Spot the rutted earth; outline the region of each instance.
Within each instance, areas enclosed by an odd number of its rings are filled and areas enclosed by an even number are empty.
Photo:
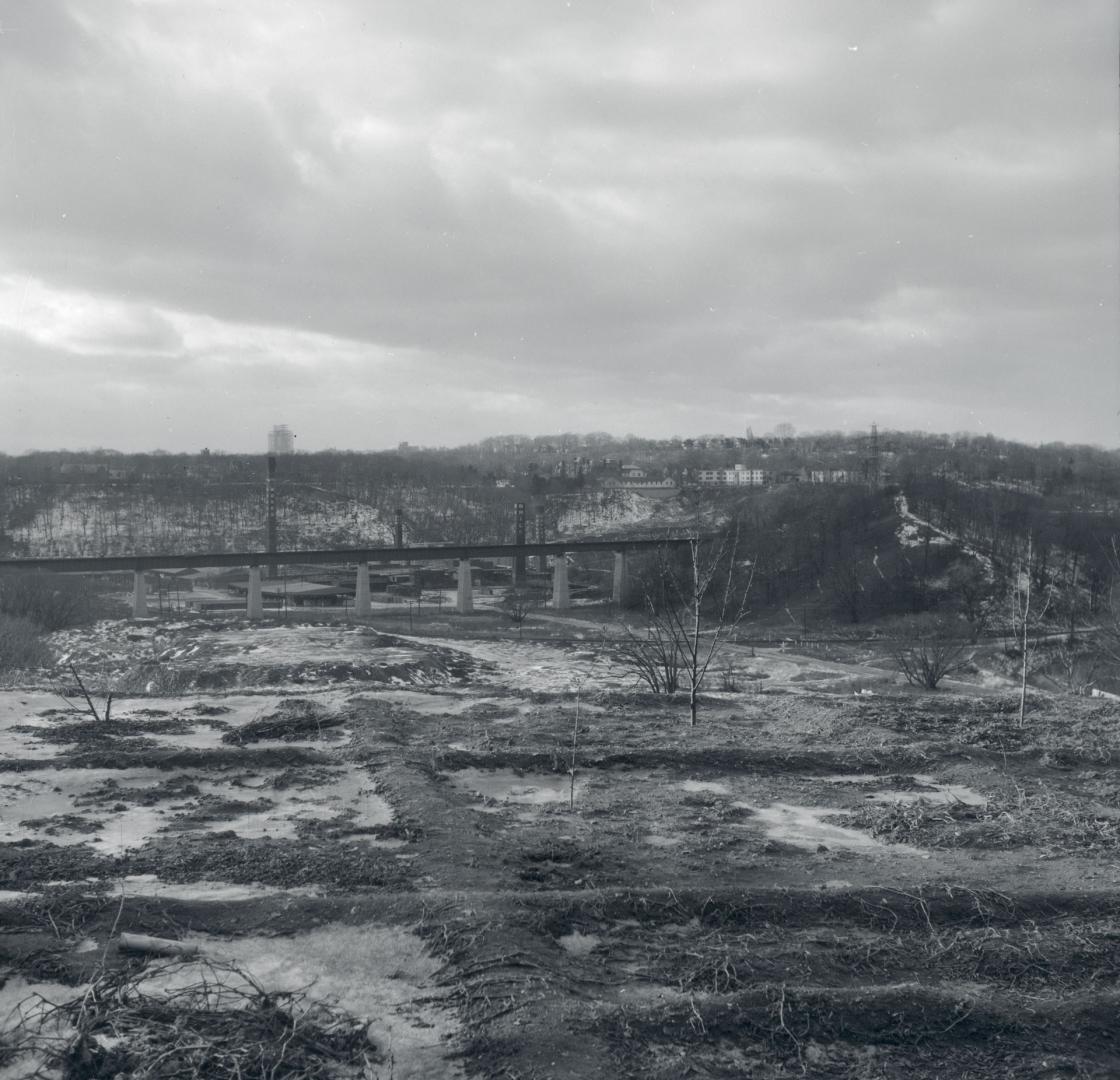
[[[1036,706],[1025,730],[1000,698],[905,694],[883,681],[872,696],[835,692],[867,671],[760,650],[740,656],[744,689],[707,695],[700,726],[687,728],[687,707],[637,692],[607,643],[380,638],[368,626],[126,623],[64,640],[93,708],[67,683],[0,693],[0,1076],[125,1074],[129,1045],[77,1008],[93,979],[124,979],[147,1002],[217,986],[230,996],[257,992],[290,1002],[296,1026],[333,1023],[307,1042],[304,1052],[335,1054],[325,1076],[459,1077],[1058,1077],[1120,1075],[1116,976],[1120,976],[1120,762],[1114,704],[1055,699]],[[179,960],[120,949],[120,932],[180,939],[201,951]],[[82,1040],[87,1073],[65,1073],[50,1048]]]

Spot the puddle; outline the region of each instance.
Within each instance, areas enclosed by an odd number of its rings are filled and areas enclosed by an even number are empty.
[[[585,934],[576,929],[568,934],[557,937],[558,944],[570,955],[581,957],[589,955],[601,942],[601,936],[593,934]]]
[[[751,821],[742,823],[742,827],[749,828],[760,822],[766,826],[766,837],[815,852],[821,844],[829,849],[863,852],[877,851],[898,854],[926,855],[917,848],[901,844],[885,845],[863,832],[831,824],[824,819],[844,812],[835,808],[806,807],[776,802],[763,809],[744,802],[734,802],[733,807],[753,811]]]
[[[455,787],[495,801],[518,804],[538,805],[570,801],[571,779],[563,774],[529,776],[517,774],[511,771],[497,771],[491,772],[473,769],[459,771],[450,778]],[[578,802],[585,783],[577,777],[575,787],[576,797]]]
[[[922,790],[880,790],[867,795],[866,800],[877,802],[924,802],[932,804],[962,804],[974,806],[985,806],[988,799],[965,785],[942,783],[928,774],[914,774],[910,779],[922,786]],[[840,774],[831,776],[804,779],[816,779],[827,783],[869,785],[882,782],[885,778],[877,775],[859,774]]]

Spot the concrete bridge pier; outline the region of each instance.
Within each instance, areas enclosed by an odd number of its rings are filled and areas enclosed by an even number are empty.
[[[460,559],[458,563],[457,596],[456,610],[462,614],[471,613],[473,609],[472,576],[471,559]]]
[[[554,556],[553,571],[553,584],[552,607],[557,610],[565,610],[570,608],[570,602],[568,582],[568,567],[565,553],[561,553]]]
[[[145,618],[149,615],[147,600],[147,584],[145,572],[137,569],[134,573],[132,614],[134,618]]]
[[[367,562],[358,563],[356,581],[354,611],[355,615],[361,617],[367,617],[371,615],[370,589],[369,566]]]
[[[621,605],[624,598],[627,579],[627,556],[624,550],[614,552],[614,564],[612,582],[612,602],[617,605]]]
[[[249,575],[247,597],[247,615],[249,619],[263,619],[263,603],[261,573],[261,566],[252,564],[249,569]]]

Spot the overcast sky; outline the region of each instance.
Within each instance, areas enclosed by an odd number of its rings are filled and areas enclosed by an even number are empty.
[[[472,0],[0,0],[0,451],[70,447],[263,450],[270,425],[288,423],[301,450],[456,444],[491,434],[602,430],[662,437],[771,428],[972,430],[1026,440],[1119,444],[1117,3],[1106,0]]]

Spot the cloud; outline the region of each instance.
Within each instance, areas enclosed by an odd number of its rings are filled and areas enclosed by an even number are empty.
[[[133,381],[158,388],[174,369],[237,381],[252,360],[287,374],[259,392],[277,420],[292,386],[337,386],[365,363],[411,373],[386,435],[309,408],[300,444],[310,447],[352,429],[355,445],[471,439],[520,410],[522,431],[567,427],[738,430],[757,407],[796,406],[798,427],[837,426],[854,400],[884,427],[949,426],[962,396],[999,396],[1011,436],[1116,441],[1117,113],[1113,77],[1116,10],[1104,0],[1084,0],[1023,12],[1013,0],[789,5],[711,0],[673,9],[659,3],[503,2],[470,6],[421,1],[367,4],[167,3],[157,0],[0,0],[0,92],[8,108],[0,196],[1,272],[52,297],[84,297],[90,308],[0,315],[19,341],[73,355],[149,359]],[[233,404],[220,406],[230,427],[242,419]],[[47,445],[69,431],[41,428]]]

